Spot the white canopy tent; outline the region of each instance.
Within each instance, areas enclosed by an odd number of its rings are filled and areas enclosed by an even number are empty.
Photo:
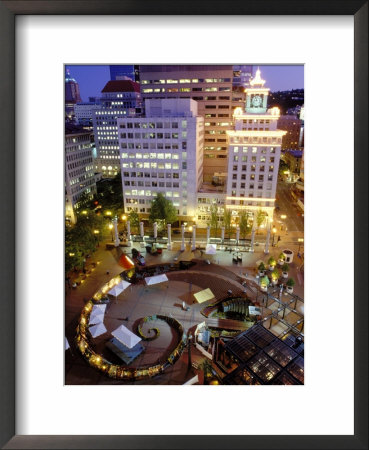
[[[91,313],[90,317],[89,324],[95,324],[102,323],[104,320],[104,313],[97,311],[93,312],[95,313]]]
[[[161,274],[159,275],[158,275],[150,277],[146,277],[145,280],[146,284],[149,285],[153,285],[161,283],[168,281],[168,279],[166,275],[165,274]]]
[[[107,330],[103,323],[99,323],[89,328],[89,330],[91,334],[94,338],[99,336],[105,333]]]
[[[216,253],[217,244],[207,244],[205,252],[205,254],[213,255],[217,254]]]
[[[108,294],[116,297],[124,290],[123,287],[118,284],[108,291]]]
[[[112,332],[112,335],[124,345],[130,349],[132,348],[141,341],[141,338],[136,335],[123,325],[122,325]]]
[[[98,305],[94,305],[91,312],[91,315],[97,314],[98,315],[105,314],[107,304],[100,304]]]
[[[198,303],[202,303],[214,298],[215,297],[210,288],[208,288],[194,294],[194,296],[196,299]]]

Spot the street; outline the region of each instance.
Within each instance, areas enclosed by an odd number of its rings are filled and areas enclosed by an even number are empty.
[[[296,204],[292,198],[289,192],[290,184],[286,183],[282,181],[278,180],[277,187],[276,202],[276,206],[279,206],[280,209],[275,211],[275,224],[278,224],[277,229],[277,236],[280,231],[285,231],[287,227],[288,232],[301,232],[301,237],[303,237],[304,227],[304,217],[302,216],[303,212],[301,210]],[[284,215],[288,216],[284,220],[280,217]],[[283,225],[283,230],[280,229]]]

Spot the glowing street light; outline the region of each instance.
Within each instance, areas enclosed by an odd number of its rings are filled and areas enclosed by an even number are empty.
[[[298,252],[299,254],[301,246],[304,241],[304,238],[298,238],[299,245]]]
[[[280,216],[281,219],[286,219],[287,217],[287,216],[283,214],[283,215]]]
[[[114,227],[112,223],[111,222],[108,226],[108,227],[111,231],[112,242],[113,240],[114,242],[113,232],[114,231],[112,231]]]

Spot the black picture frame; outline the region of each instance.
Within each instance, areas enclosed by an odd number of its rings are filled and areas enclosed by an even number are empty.
[[[78,449],[110,448],[115,449],[220,449],[224,448],[231,449],[368,449],[368,310],[367,287],[362,288],[362,281],[368,278],[368,111],[368,1],[362,0],[235,0],[231,3],[214,0],[175,2],[168,0],[157,0],[150,2],[146,0],[65,0],[21,1],[0,1],[0,97],[3,105],[0,111],[1,160],[0,169],[0,203],[4,210],[0,217],[0,235],[2,256],[0,260],[0,286],[2,295],[0,321],[0,445],[7,449],[49,449],[53,448]],[[15,293],[16,289],[15,268],[15,193],[15,16],[22,14],[65,14],[102,15],[106,14],[139,15],[197,14],[214,15],[354,15],[355,100],[354,111],[355,118],[354,143],[355,152],[354,247],[355,254],[354,293],[355,314],[354,385],[354,435],[344,436],[244,436],[240,435],[210,436],[27,436],[15,435],[15,369]]]

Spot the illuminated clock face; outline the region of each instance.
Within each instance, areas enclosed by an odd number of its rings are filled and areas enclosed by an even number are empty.
[[[262,100],[261,96],[257,95],[252,98],[252,105],[256,107],[260,106],[262,104]]]

